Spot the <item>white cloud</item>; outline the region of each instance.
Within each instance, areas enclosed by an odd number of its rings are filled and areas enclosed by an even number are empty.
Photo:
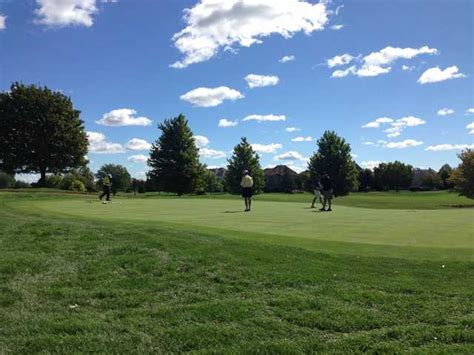
[[[136,151],[143,150],[148,150],[150,149],[152,145],[148,142],[145,140],[137,138],[133,138],[129,140],[126,146],[127,149]]]
[[[227,156],[225,152],[208,148],[200,148],[199,151],[199,155],[204,158],[215,159],[225,158]]]
[[[108,142],[104,134],[99,132],[87,132],[88,139],[89,141],[89,145],[88,149],[90,153],[105,154],[109,154],[124,153],[125,151],[124,147],[121,144]]]
[[[391,64],[400,59],[411,59],[422,54],[428,54],[433,55],[438,53],[437,49],[424,46],[417,49],[415,48],[401,48],[388,46],[377,52],[373,52],[359,60],[359,66],[354,65],[344,70],[337,70],[332,73],[332,77],[337,78],[347,77],[350,74],[360,77],[372,77],[389,73],[391,70]],[[341,56],[337,56],[332,59],[346,56],[347,63],[341,63],[337,65],[346,65],[356,58],[349,54],[345,54]],[[349,57],[351,60],[347,61]]]
[[[290,133],[298,131],[302,130],[301,129],[296,127],[289,127],[285,128],[285,131]]]
[[[470,108],[466,110],[466,114],[474,114],[474,108]]]
[[[196,144],[198,148],[202,148],[208,145],[210,142],[208,138],[204,136],[199,135],[195,135],[194,138]]]
[[[294,61],[296,59],[294,55],[288,55],[290,56],[285,56],[280,59],[279,62],[282,63],[286,63],[292,61]]]
[[[360,167],[372,170],[376,167],[378,167],[384,161],[364,161],[360,163]]]
[[[329,68],[333,68],[333,67],[346,65],[350,63],[350,62],[356,58],[349,54],[344,54],[342,55],[337,55],[327,60],[327,65]]]
[[[442,116],[444,116],[452,114],[456,111],[453,110],[448,108],[443,108],[437,111],[437,115]]]
[[[136,117],[136,110],[125,108],[121,109],[116,109],[104,114],[100,120],[96,121],[97,124],[107,126],[149,126],[152,124],[152,120],[146,117]]]
[[[474,135],[474,122],[471,123],[466,126],[466,130],[467,129],[469,130],[469,134],[472,135]]]
[[[381,117],[362,126],[362,128],[378,128],[382,125],[380,124],[391,123],[394,121],[394,120],[390,118],[386,117]]]
[[[237,126],[238,122],[236,121],[228,120],[224,118],[219,120],[218,127],[224,128],[229,127],[233,127]]]
[[[438,67],[434,67],[426,70],[420,77],[418,80],[418,83],[423,84],[441,82],[447,80],[466,77],[466,75],[460,73],[457,66],[452,66],[442,70]]]
[[[201,87],[190,91],[180,97],[181,100],[186,101],[198,107],[213,107],[217,106],[221,104],[226,100],[235,101],[235,100],[244,98],[244,95],[238,91],[225,86],[219,86],[221,87],[211,88]]]
[[[145,180],[147,177],[147,172],[145,171],[141,171],[137,172],[133,174],[132,175],[133,178],[138,179]]]
[[[36,22],[43,25],[60,27],[71,26],[80,26],[91,27],[93,24],[93,15],[97,14],[98,12],[97,0],[35,0],[39,7],[35,11],[35,13],[38,18]],[[111,3],[117,1],[106,1],[102,0],[101,3]]]
[[[382,125],[388,124],[391,126],[384,130],[388,137],[396,137],[400,135],[406,127],[413,127],[425,124],[427,122],[417,117],[412,116],[408,116],[400,119],[395,120],[389,117],[385,117],[379,118],[362,126],[362,128],[378,128]]]
[[[1,14],[0,15],[0,31],[5,30],[6,28],[6,16],[5,16]]]
[[[262,43],[262,38],[277,33],[285,38],[291,38],[296,32],[303,32],[308,35],[314,31],[323,30],[325,25],[328,21],[328,14],[325,3],[312,4],[306,1],[296,0],[277,1],[271,0],[229,0],[225,1],[215,0],[201,0],[194,7],[185,10],[184,20],[188,26],[173,36],[174,45],[183,55],[183,59],[173,64],[173,68],[183,68],[195,63],[206,61],[215,56],[221,48],[230,48],[234,45],[246,47]]]
[[[336,24],[338,25],[333,25],[329,28],[332,30],[340,30],[346,26],[342,24]]]
[[[282,144],[274,143],[270,143],[272,144],[253,144],[251,145],[254,151],[255,151],[258,153],[275,153],[275,152],[283,147]]]
[[[402,69],[405,71],[413,71],[415,68],[415,66],[402,65]]]
[[[247,84],[250,89],[259,87],[274,86],[278,84],[279,80],[280,79],[276,76],[268,76],[262,75],[250,74],[245,77]]]
[[[411,139],[406,139],[406,140],[398,142],[389,142],[384,145],[384,147],[394,149],[403,149],[407,148],[414,147],[424,144],[422,143],[424,142]]]
[[[134,163],[146,163],[148,159],[148,156],[141,154],[137,155],[128,156],[127,161]]]
[[[294,160],[306,160],[306,158],[304,157],[299,153],[295,151],[289,151],[276,156],[275,155],[273,159],[277,161]]]
[[[298,136],[300,137],[296,137],[291,140],[294,142],[309,142],[313,141],[313,138],[310,136],[304,137],[302,136]]]
[[[441,144],[437,145],[433,145],[429,146],[424,150],[427,151],[433,151],[435,152],[440,151],[459,150],[470,149],[474,149],[474,144]]]
[[[255,114],[247,116],[242,120],[245,121],[251,121],[253,120],[261,122],[266,121],[284,121],[286,120],[286,116],[284,115],[275,115],[271,114],[267,115],[262,115]]]

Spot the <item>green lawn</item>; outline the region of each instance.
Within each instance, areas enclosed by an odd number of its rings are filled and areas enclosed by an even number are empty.
[[[356,195],[341,199],[333,213],[321,213],[307,208],[309,195],[266,195],[257,197],[253,213],[242,213],[242,202],[234,198],[159,198],[121,198],[106,206],[89,196],[67,196],[38,193],[0,193],[0,353],[62,352],[90,352],[303,353],[313,352],[352,353],[368,351],[377,353],[474,353],[474,286],[474,208],[440,208],[458,197],[443,193],[424,195],[407,210],[401,209],[399,199],[413,200],[405,194],[369,194],[376,208],[354,207],[369,203],[368,196]]]

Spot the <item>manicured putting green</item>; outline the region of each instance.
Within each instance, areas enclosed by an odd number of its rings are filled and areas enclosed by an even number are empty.
[[[372,209],[338,206],[330,213],[323,213],[313,209],[302,203],[258,201],[254,204],[252,213],[243,213],[243,202],[239,200],[161,198],[145,199],[118,199],[112,203],[104,205],[97,200],[78,198],[63,199],[30,201],[24,207],[31,211],[43,212],[51,215],[95,219],[120,223],[127,222],[146,224],[158,224],[177,225],[181,228],[196,230],[215,230],[241,233],[253,239],[278,236],[283,244],[306,247],[313,241],[325,241],[369,245],[438,249],[439,254],[445,250],[451,253],[458,251],[469,259],[474,254],[474,209],[419,210],[383,209]]]

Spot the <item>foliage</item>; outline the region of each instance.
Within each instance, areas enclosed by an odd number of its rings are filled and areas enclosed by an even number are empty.
[[[351,156],[351,149],[350,144],[340,137],[333,131],[326,131],[323,135],[317,142],[318,150],[311,156],[308,168],[312,182],[319,180],[325,172],[332,178],[334,189],[335,196],[344,196],[357,187],[357,172],[355,164]]]
[[[148,176],[154,183],[160,191],[171,192],[176,193],[180,196],[186,193],[191,193],[195,191],[199,180],[200,165],[199,158],[199,152],[194,140],[192,132],[184,115],[181,114],[177,117],[166,120],[157,127],[162,131],[161,135],[152,146],[148,163],[151,169]]]
[[[453,170],[449,164],[444,164],[440,169],[438,172],[438,176],[439,176],[442,182],[442,188],[445,189],[449,189],[453,188],[453,186],[449,181],[449,179],[451,175]]]
[[[303,171],[296,176],[295,179],[296,188],[301,191],[312,191],[312,188],[310,179],[310,175],[309,171]]]
[[[31,188],[31,185],[28,183],[23,181],[17,180],[15,182],[14,188],[17,189],[27,188]]]
[[[233,194],[239,194],[241,190],[240,184],[244,170],[248,170],[253,179],[254,184],[253,189],[254,193],[259,193],[263,191],[265,183],[263,170],[261,169],[259,156],[252,148],[245,137],[242,137],[240,143],[234,147],[233,153],[231,157],[228,161],[227,172],[225,178],[225,185],[227,191]]]
[[[204,165],[203,177],[204,191],[208,193],[222,193],[224,189],[222,182],[221,182],[213,172],[208,170]]]
[[[426,187],[430,189],[437,189],[441,187],[443,182],[442,181],[439,175],[434,171],[431,170],[425,173],[424,173],[421,180],[422,186]]]
[[[448,180],[448,182],[453,184],[460,195],[465,196],[469,198],[474,199],[474,150],[468,149],[459,154],[458,156],[461,160],[461,164],[452,172],[451,176]]]
[[[82,181],[78,180],[74,180],[72,183],[71,188],[72,191],[82,192],[86,192],[87,191],[85,186]]]
[[[76,169],[72,169],[69,173],[70,175],[74,176],[74,178],[81,181],[85,187],[87,191],[92,192],[97,191],[97,187],[95,182],[94,175],[88,166],[85,165]]]
[[[112,185],[111,189],[114,194],[119,191],[126,191],[130,188],[131,182],[131,177],[128,171],[125,167],[121,165],[111,164],[104,164],[98,171],[96,174],[97,179],[99,180],[99,184],[102,189],[102,179],[107,175],[112,175],[111,181]]]
[[[49,188],[64,189],[62,186],[64,178],[60,175],[59,174],[56,174],[52,175],[47,175],[45,180],[44,187]]]
[[[9,188],[14,187],[15,183],[15,179],[14,179],[13,175],[0,171],[0,188]]]
[[[372,170],[370,169],[363,169],[359,171],[359,191],[361,192],[365,192],[373,189],[374,187],[374,174]]]
[[[146,191],[146,182],[143,180],[132,178],[131,187],[132,191],[135,193],[145,193]]]
[[[413,168],[411,165],[407,165],[398,161],[393,162],[380,164],[374,168],[374,181],[375,185],[378,190],[387,190],[392,189],[396,190],[405,189],[409,187],[413,179]]]
[[[27,86],[19,83],[12,83],[10,91],[0,93],[0,140],[1,144],[0,157],[0,168],[10,173],[40,173],[41,178],[39,182],[42,187],[46,184],[46,173],[56,174],[65,172],[73,168],[82,166],[86,163],[85,156],[87,152],[88,142],[83,122],[80,118],[80,112],[74,108],[70,98],[44,87],[32,85]]]

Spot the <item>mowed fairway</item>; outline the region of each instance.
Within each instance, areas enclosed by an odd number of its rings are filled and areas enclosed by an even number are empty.
[[[322,213],[308,208],[308,201],[294,195],[269,195],[259,197],[251,213],[242,213],[242,201],[233,198],[165,197],[117,198],[113,204],[101,205],[96,197],[65,195],[0,193],[0,353],[62,352],[211,353],[361,353],[474,353],[474,261],[474,208],[441,208],[447,202],[458,204],[456,195],[426,195],[432,203],[424,201],[402,210],[399,194],[395,203],[390,202],[390,194],[353,197],[335,206],[333,213]],[[370,205],[367,198],[378,201]]]

